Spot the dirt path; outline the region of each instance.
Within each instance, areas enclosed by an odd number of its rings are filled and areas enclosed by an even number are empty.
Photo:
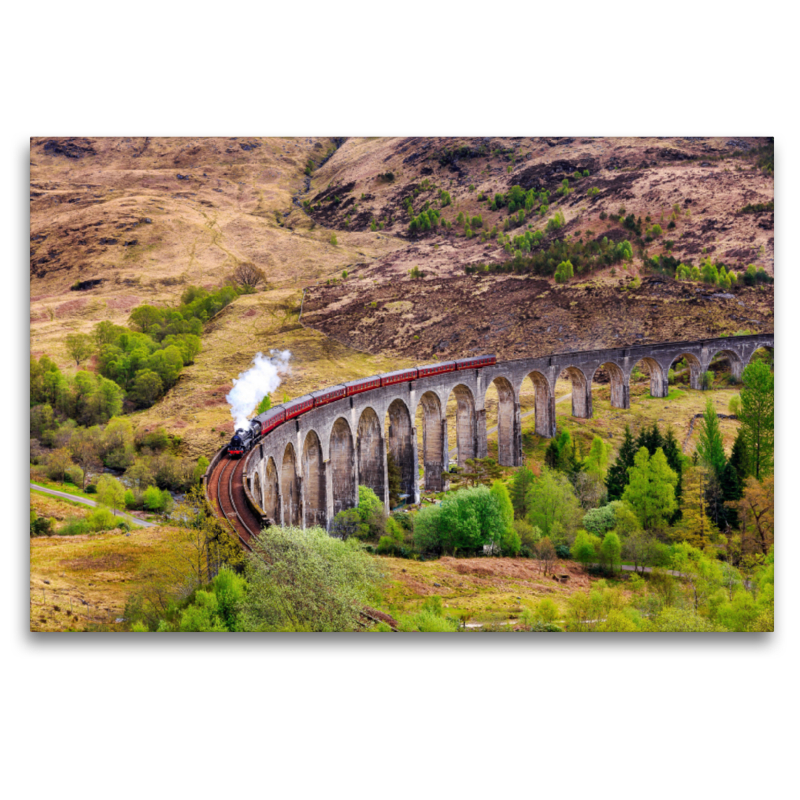
[[[92,500],[60,491],[47,488],[30,482],[30,488],[40,492],[64,498],[90,506],[96,507],[100,504]],[[113,513],[118,516],[133,524],[145,527],[154,527],[158,524],[141,519],[116,509],[112,509]]]

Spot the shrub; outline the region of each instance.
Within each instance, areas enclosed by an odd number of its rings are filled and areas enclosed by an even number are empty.
[[[116,528],[119,523],[119,519],[107,508],[100,507],[94,510],[87,519],[88,525],[92,531],[99,532]]]
[[[379,580],[378,566],[355,538],[344,541],[330,537],[323,528],[283,528],[274,526],[263,531],[252,540],[254,554],[246,560],[246,578],[249,586],[245,602],[238,606],[241,629],[255,631],[284,630],[337,631],[358,630],[360,620],[360,609],[367,604]]]
[[[556,269],[555,276],[555,281],[558,283],[566,283],[574,274],[572,263],[568,259],[567,261],[561,262]]]
[[[330,239],[330,241],[329,239],[331,245],[336,246],[338,245],[338,240],[335,234],[336,233],[332,234],[331,233]]]
[[[703,390],[707,390],[711,388],[713,383],[714,377],[714,373],[711,371],[707,371],[703,373],[701,381],[701,387]]]

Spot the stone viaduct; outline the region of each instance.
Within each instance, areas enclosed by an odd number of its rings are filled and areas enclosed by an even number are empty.
[[[442,474],[449,465],[446,407],[451,394],[457,400],[456,427],[458,463],[487,455],[486,392],[494,383],[498,396],[498,460],[501,465],[516,466],[522,463],[520,393],[527,380],[535,390],[535,433],[550,438],[556,434],[555,382],[564,371],[572,382],[572,416],[580,418],[592,418],[592,383],[601,366],[610,378],[611,406],[622,409],[630,408],[629,382],[632,370],[640,363],[649,374],[651,396],[668,396],[668,373],[672,364],[683,357],[689,365],[692,389],[701,389],[701,377],[717,354],[726,356],[737,381],[757,348],[774,348],[774,333],[616,348],[507,361],[481,369],[446,373],[369,391],[309,411],[267,434],[247,456],[244,484],[248,502],[262,518],[276,524],[329,527],[337,512],[357,505],[358,484],[369,486],[389,506],[387,449],[401,470],[401,492],[419,503],[420,477],[416,421],[418,407],[422,409],[422,461],[425,489],[439,491],[443,488]]]

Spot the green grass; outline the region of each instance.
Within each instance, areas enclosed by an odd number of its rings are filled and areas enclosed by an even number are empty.
[[[70,482],[66,482],[62,484],[46,479],[42,479],[35,475],[31,475],[30,481],[44,487],[58,491],[64,492],[98,502],[96,494],[89,494]]]
[[[47,493],[34,489],[30,489],[31,493],[42,497],[46,497],[60,502],[67,505],[82,509],[82,510],[91,511],[91,507],[77,501],[61,497],[57,497]]]

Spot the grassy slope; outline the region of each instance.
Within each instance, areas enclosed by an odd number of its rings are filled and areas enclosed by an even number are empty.
[[[501,624],[518,619],[525,609],[532,609],[538,601],[546,597],[552,599],[562,610],[569,596],[577,591],[587,591],[591,577],[575,562],[561,561],[555,565],[556,575],[569,575],[566,584],[543,573],[541,562],[529,559],[491,558],[456,559],[444,557],[436,561],[420,562],[388,557],[377,557],[386,577],[381,608],[396,618],[419,610],[426,597],[437,595],[442,597],[446,615],[477,624],[490,623]]]
[[[30,574],[31,631],[86,630],[98,625],[110,630],[122,630],[123,625],[114,621],[122,615],[128,596],[143,587],[149,567],[172,553],[170,539],[175,533],[174,529],[164,526],[133,531],[130,535],[113,531],[95,535],[42,537],[31,539]],[[81,514],[77,508],[61,509],[32,498],[32,503],[43,512],[73,516]]]

